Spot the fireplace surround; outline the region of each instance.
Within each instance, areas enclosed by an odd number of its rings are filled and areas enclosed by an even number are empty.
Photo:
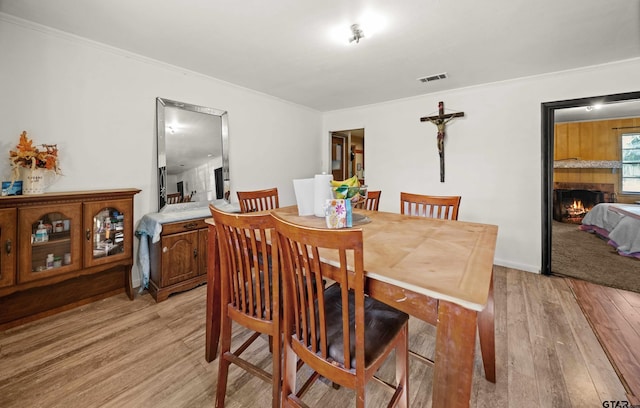
[[[600,203],[615,202],[615,185],[606,183],[565,183],[554,183],[553,198],[553,219],[560,222],[580,224],[584,217],[593,206]]]

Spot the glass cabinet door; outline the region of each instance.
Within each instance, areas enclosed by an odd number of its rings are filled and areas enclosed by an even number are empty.
[[[81,268],[81,243],[80,238],[81,204],[69,204],[56,206],[56,211],[50,211],[50,207],[40,207],[19,209],[20,239],[20,255],[19,282],[26,282],[57,275],[79,269]]]
[[[130,200],[116,200],[91,203],[85,203],[85,247],[84,258],[86,266],[98,265],[120,259],[130,258],[132,251],[132,237],[128,235],[132,228],[132,204]]]

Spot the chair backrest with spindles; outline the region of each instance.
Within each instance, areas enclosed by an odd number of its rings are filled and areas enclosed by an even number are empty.
[[[277,188],[271,188],[269,189],[250,191],[238,191],[237,194],[239,201],[241,213],[264,211],[279,208],[278,192]]]
[[[432,218],[454,220],[458,220],[458,212],[461,199],[461,196],[439,196],[425,195],[401,192],[400,200],[401,202],[401,214],[420,216]]]
[[[379,204],[381,193],[381,191],[368,191],[367,196],[365,201],[356,205],[356,208],[360,208],[373,211],[378,211]]]

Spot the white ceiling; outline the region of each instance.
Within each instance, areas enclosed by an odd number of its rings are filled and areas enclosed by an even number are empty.
[[[0,0],[1,12],[172,64],[322,111],[375,103],[450,89],[640,57],[640,1],[636,0],[448,0],[347,1],[343,0],[81,0]],[[357,44],[338,44],[328,35],[336,26],[360,23],[365,12],[375,13],[387,20],[383,32],[367,36]],[[418,82],[417,78],[444,72],[448,73],[448,79],[427,83]]]
[[[555,110],[554,115],[555,122],[576,122],[629,117],[640,117],[640,100],[629,100],[631,101],[615,102],[604,104],[594,104],[590,110],[586,106],[567,108]]]

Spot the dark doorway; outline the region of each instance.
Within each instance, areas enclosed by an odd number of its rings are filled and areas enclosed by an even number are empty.
[[[347,138],[344,136],[333,134],[332,139],[331,153],[332,173],[334,180],[344,180],[348,178],[347,173]]]
[[[179,181],[178,183],[177,181],[177,190],[180,195],[180,202],[182,202],[182,198],[184,197],[184,183],[183,181]]]

